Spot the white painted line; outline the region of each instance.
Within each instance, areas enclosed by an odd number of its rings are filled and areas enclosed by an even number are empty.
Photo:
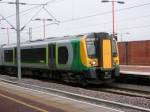
[[[125,71],[121,70],[120,73],[128,74],[141,75],[150,76],[150,73],[148,72],[141,72],[129,71]]]
[[[41,91],[28,88],[15,85],[6,83],[5,82],[1,82],[1,83],[9,85],[20,88],[21,89],[32,90],[30,91],[38,92],[44,94],[50,95],[62,98],[70,100],[77,102],[84,103],[85,104],[94,106],[102,108],[107,109],[114,111],[121,112],[125,112],[123,111],[111,108],[98,105],[94,104],[81,101],[70,98],[58,95],[54,94]],[[14,83],[15,82],[9,81],[10,82]],[[7,79],[6,81],[8,81]],[[30,85],[29,83],[28,85]],[[1,79],[1,78],[0,77],[0,79]],[[3,79],[2,78],[2,80],[3,80]],[[4,80],[5,80],[5,79],[4,78]]]
[[[139,68],[137,67],[142,68],[150,68],[150,66],[144,66],[138,65],[140,66],[136,65],[120,65],[121,68],[121,66],[124,67],[134,67]]]

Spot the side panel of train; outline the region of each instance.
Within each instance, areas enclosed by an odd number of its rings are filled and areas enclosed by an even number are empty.
[[[61,70],[65,71],[69,70],[74,71],[80,71],[88,68],[84,67],[81,61],[80,56],[80,40],[74,40],[72,41],[68,41],[53,43],[42,45],[31,46],[27,46],[21,47],[21,63],[22,67],[33,68],[40,68],[52,70]],[[16,66],[17,64],[16,47],[12,47],[10,48],[4,48],[2,51],[2,61],[1,61],[4,66]]]

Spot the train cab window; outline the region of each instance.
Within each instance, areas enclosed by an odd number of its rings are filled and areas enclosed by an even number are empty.
[[[4,61],[7,62],[13,62],[13,50],[5,50],[4,53]]]
[[[90,58],[95,58],[96,57],[96,53],[95,40],[94,35],[89,35],[86,40],[87,51],[89,59]]]
[[[63,46],[64,47],[59,47],[58,50],[58,63],[61,64],[66,64],[68,60],[68,52],[67,48]]]
[[[114,58],[115,56],[116,58],[117,54],[116,41],[114,40],[112,40],[112,52]]]

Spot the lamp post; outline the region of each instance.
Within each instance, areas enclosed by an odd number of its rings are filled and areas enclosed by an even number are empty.
[[[4,27],[0,28],[6,30],[7,34],[8,44],[10,43],[9,39],[10,41],[9,36],[9,31],[10,29],[14,29],[15,28],[11,28],[5,27],[7,28]]]
[[[46,29],[45,31],[46,27],[46,21],[52,21],[54,19],[49,19],[41,18],[43,19],[37,18],[36,17],[35,21],[42,21],[43,23],[43,35],[45,40],[46,36]]]
[[[120,1],[112,0],[113,1],[107,0],[103,0],[100,2],[104,3],[111,2],[112,4],[112,28],[113,38],[115,35],[115,3],[122,4],[126,3],[124,1]]]

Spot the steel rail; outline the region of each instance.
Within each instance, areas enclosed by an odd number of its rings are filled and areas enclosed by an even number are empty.
[[[123,88],[125,89],[121,88],[117,88],[113,87],[115,88],[105,88],[97,90],[100,91],[112,93],[116,94],[129,96],[136,97],[140,97],[148,99],[150,99],[150,92],[146,92],[141,90],[142,91],[138,90],[134,90]]]

